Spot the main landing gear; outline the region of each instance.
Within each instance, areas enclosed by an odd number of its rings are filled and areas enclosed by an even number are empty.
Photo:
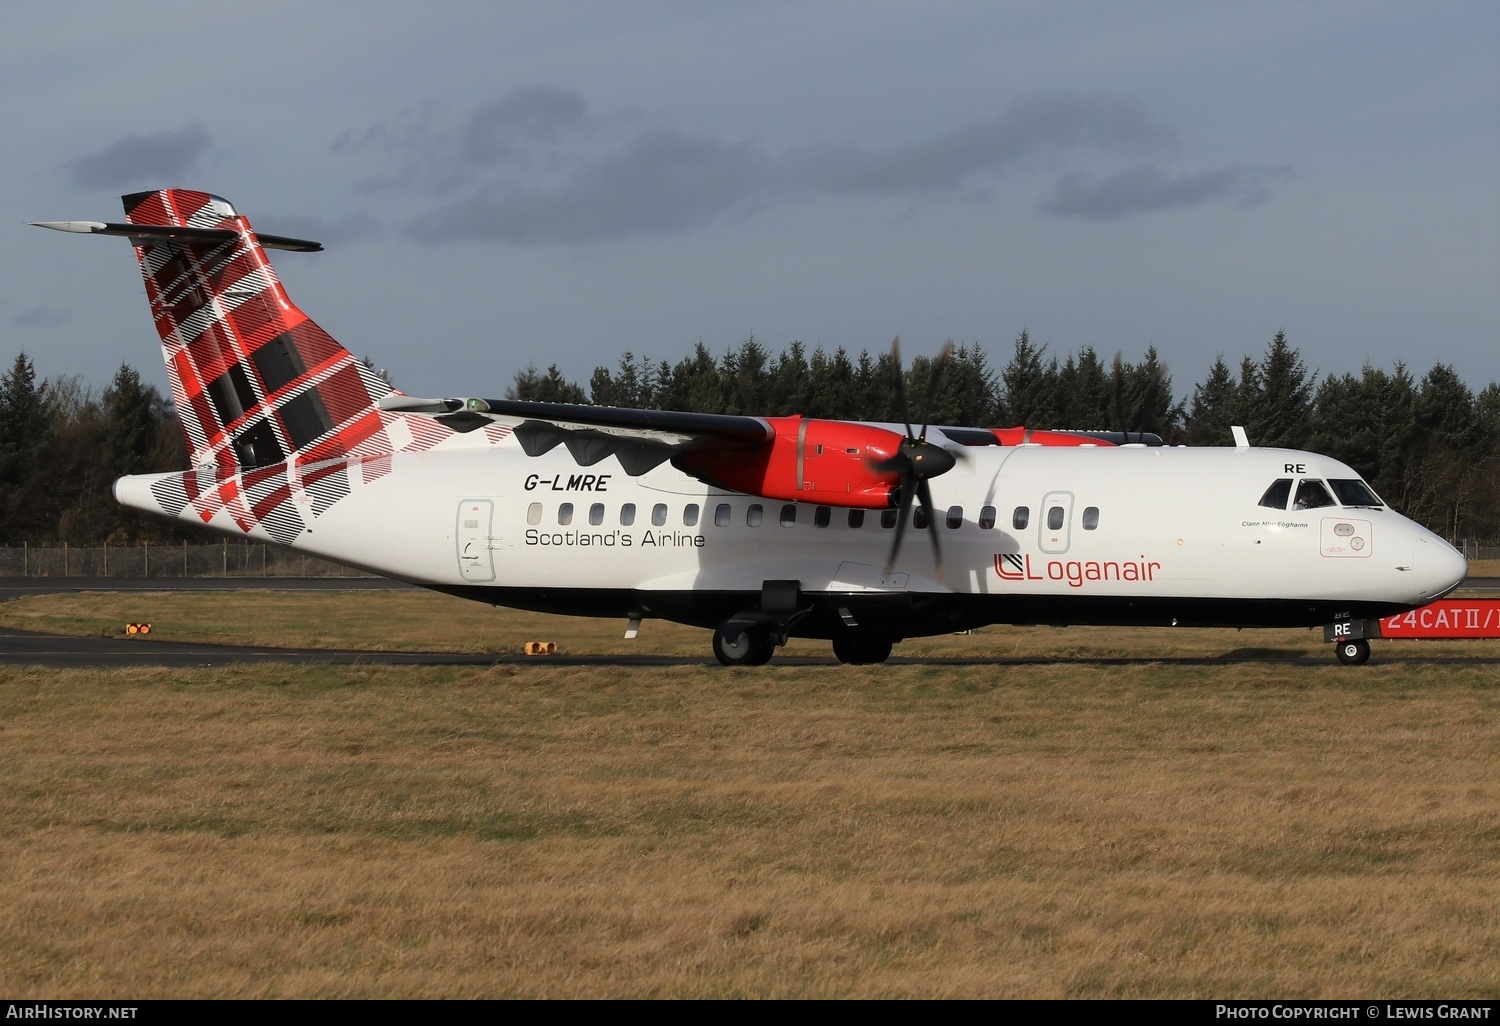
[[[726,666],[760,666],[768,662],[777,646],[769,625],[753,624],[738,620],[731,620],[720,626],[713,634],[713,652],[719,662]]]
[[[870,631],[851,629],[835,634],[832,644],[834,654],[841,663],[857,665],[883,663],[888,659],[892,651],[892,641],[887,637],[879,636]]]
[[[732,616],[715,630],[713,638],[713,654],[724,666],[760,666],[769,661],[775,649],[786,643],[791,626],[811,612],[811,607],[804,607],[801,600],[800,582],[793,580],[765,580],[762,585],[759,606]]]
[[[799,581],[765,580],[762,586],[758,605],[729,617],[714,631],[712,645],[715,657],[725,666],[759,666],[768,663],[776,648],[785,644],[794,626],[813,612],[813,607],[802,599]],[[833,652],[841,663],[858,665],[883,663],[890,657],[893,644],[890,633],[858,624],[848,609],[839,609],[841,623],[836,622],[832,634]]]

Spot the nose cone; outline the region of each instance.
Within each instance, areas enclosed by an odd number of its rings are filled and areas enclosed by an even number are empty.
[[[1418,538],[1414,551],[1413,569],[1424,599],[1429,601],[1442,597],[1457,588],[1467,576],[1468,565],[1464,556],[1445,541],[1435,535]]]

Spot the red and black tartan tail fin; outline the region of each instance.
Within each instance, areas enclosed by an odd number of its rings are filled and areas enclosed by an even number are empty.
[[[127,225],[103,225],[96,222],[68,222],[68,230],[128,235],[135,247],[162,347],[170,384],[194,466],[221,474],[275,465],[294,459],[299,465],[389,449],[376,402],[392,388],[291,303],[264,251],[268,248],[315,251],[319,244],[275,236],[259,236],[226,200],[203,192],[170,189],[123,196]]]

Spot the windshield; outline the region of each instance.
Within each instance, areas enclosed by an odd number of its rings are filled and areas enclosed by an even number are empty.
[[[1341,504],[1345,506],[1382,506],[1382,502],[1364,481],[1359,479],[1329,479],[1329,483]]]
[[[1291,492],[1292,480],[1289,478],[1276,480],[1265,492],[1259,502],[1260,506],[1276,509],[1285,509]]]
[[[1334,505],[1334,501],[1321,481],[1316,479],[1302,479],[1298,485],[1292,507],[1295,510],[1300,510],[1320,508]]]

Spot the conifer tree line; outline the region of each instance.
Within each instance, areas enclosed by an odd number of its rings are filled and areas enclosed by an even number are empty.
[[[1438,363],[1419,379],[1400,363],[1389,371],[1371,366],[1319,376],[1279,331],[1259,358],[1245,356],[1234,366],[1219,356],[1190,395],[1176,396],[1171,375],[1151,347],[1139,361],[1102,357],[1090,346],[1060,358],[1022,331],[1006,364],[996,367],[983,347],[969,342],[956,346],[935,395],[928,396],[934,360],[918,355],[904,370],[910,418],[938,424],[1153,432],[1170,444],[1231,445],[1231,425],[1244,425],[1252,444],[1319,451],[1352,465],[1394,507],[1448,538],[1500,539],[1500,386],[1492,381],[1476,394],[1449,366]],[[125,509],[113,501],[111,486],[120,475],[184,469],[188,458],[175,411],[132,367],[123,364],[101,393],[72,376],[39,381],[24,351],[0,377],[0,544],[81,545],[209,541],[217,535]],[[890,352],[808,350],[799,341],[774,354],[753,336],[717,357],[701,342],[676,364],[623,353],[615,368],[596,367],[585,389],[552,367],[517,372],[508,398],[698,412],[901,421]]]

